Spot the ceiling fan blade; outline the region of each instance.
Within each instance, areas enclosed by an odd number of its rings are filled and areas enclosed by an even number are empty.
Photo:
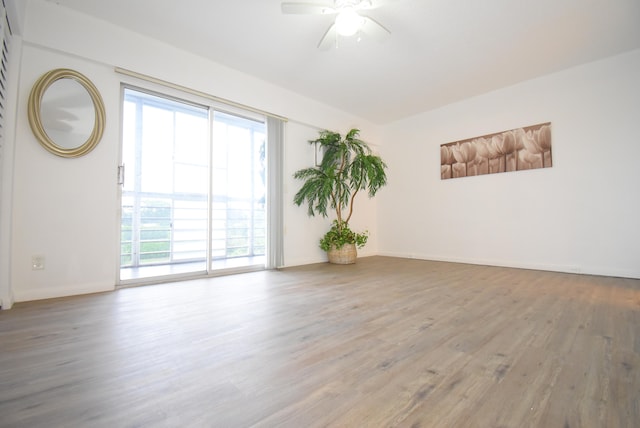
[[[378,22],[372,18],[363,15],[364,23],[361,28],[361,31],[365,34],[380,42],[385,41],[391,33],[388,29]]]
[[[337,35],[335,27],[335,24],[331,24],[326,31],[320,40],[318,44],[317,48],[321,50],[328,50],[336,45]]]
[[[330,14],[337,13],[335,9],[332,5],[328,4],[309,3],[287,2],[283,2],[281,5],[281,9],[282,13],[287,14]]]

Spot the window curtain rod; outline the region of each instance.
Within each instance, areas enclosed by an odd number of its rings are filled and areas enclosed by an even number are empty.
[[[118,67],[115,67],[115,72],[121,74],[150,82],[181,91],[204,98],[217,102],[223,103],[228,105],[270,117],[286,122],[289,120],[284,117],[267,112],[248,106],[225,99],[208,94],[207,93],[176,84],[160,79],[133,71]]]

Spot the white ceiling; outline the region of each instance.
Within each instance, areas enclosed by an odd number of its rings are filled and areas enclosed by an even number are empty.
[[[48,0],[64,7],[68,7],[163,41],[376,123],[382,124],[549,73],[627,51],[640,48],[640,0],[387,0],[387,4],[368,13],[391,31],[391,35],[383,44],[364,37],[358,44],[352,40],[343,41],[337,50],[321,51],[315,47],[332,20],[332,16],[282,15],[279,0]]]

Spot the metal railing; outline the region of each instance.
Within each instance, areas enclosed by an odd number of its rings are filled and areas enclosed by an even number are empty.
[[[201,262],[206,260],[208,237],[208,199],[206,195],[192,194],[164,194],[124,192],[123,199],[121,229],[121,267],[134,267],[180,263]],[[211,260],[239,257],[261,256],[265,254],[266,229],[264,204],[258,200],[218,197],[214,197],[211,207]]]

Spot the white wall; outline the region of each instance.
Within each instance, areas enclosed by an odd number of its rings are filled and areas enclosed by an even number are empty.
[[[638,51],[537,79],[381,127],[212,62],[42,0],[29,0],[22,41],[14,151],[11,230],[10,290],[19,301],[114,289],[116,281],[119,225],[116,174],[119,153],[120,75],[113,71],[118,66],[290,118],[285,135],[285,265],[294,265],[326,260],[316,244],[331,220],[307,218],[305,207],[295,207],[291,201],[299,185],[290,176],[295,170],[313,164],[313,148],[306,143],[322,128],[344,131],[356,126],[363,130],[362,138],[375,144],[389,165],[389,184],[374,200],[360,199],[353,223],[354,230],[369,229],[373,235],[361,255],[376,254],[614,275],[640,277],[640,231],[636,217],[640,209],[639,172],[640,147],[633,131],[640,113],[640,55]],[[57,67],[71,67],[88,76],[101,92],[106,104],[107,124],[103,140],[93,152],[83,158],[70,160],[52,156],[38,145],[27,124],[26,103],[31,86],[42,73]],[[546,121],[552,121],[554,166],[550,169],[441,181],[439,177],[439,144]],[[31,255],[45,255],[45,271],[31,271]]]
[[[380,254],[396,256],[640,278],[640,182],[638,125],[640,117],[640,50],[629,53],[550,75],[428,112],[386,126],[383,131],[383,153],[390,166],[390,185],[378,200]],[[548,121],[552,122],[553,168],[446,180],[440,180],[440,144]]]
[[[116,166],[118,162],[118,138],[117,111],[113,109],[119,102],[118,81],[108,77],[112,70],[105,66],[62,55],[25,44],[23,51],[19,101],[15,161],[13,207],[12,282],[16,301],[108,290],[114,288],[116,269],[117,208]],[[101,92],[109,113],[103,139],[93,152],[79,159],[67,159],[55,156],[44,150],[32,135],[27,118],[27,100],[30,90],[37,78],[48,70],[61,67],[72,68],[90,77]],[[34,254],[45,256],[45,270],[31,270],[31,258]]]
[[[16,301],[21,301],[114,289],[116,282],[118,253],[119,205],[116,172],[119,156],[120,83],[123,77],[114,71],[114,67],[121,67],[292,119],[286,126],[285,204],[284,215],[286,220],[285,261],[287,265],[323,261],[325,255],[317,249],[317,231],[324,230],[324,219],[307,219],[304,209],[296,207],[291,202],[296,189],[291,176],[294,170],[313,162],[313,148],[305,142],[316,137],[319,128],[341,131],[357,126],[365,131],[364,138],[375,138],[379,129],[372,124],[286,90],[169,46],[42,0],[30,0],[27,5],[18,99],[18,117],[16,126],[14,187],[12,208],[11,286]],[[58,158],[41,148],[29,129],[26,112],[29,92],[36,79],[45,72],[58,67],[73,68],[89,77],[102,94],[106,105],[107,123],[103,139],[94,151],[79,159]],[[46,267],[41,272],[30,269],[32,255],[45,255]],[[375,228],[375,212],[362,212],[360,223],[371,229]]]

